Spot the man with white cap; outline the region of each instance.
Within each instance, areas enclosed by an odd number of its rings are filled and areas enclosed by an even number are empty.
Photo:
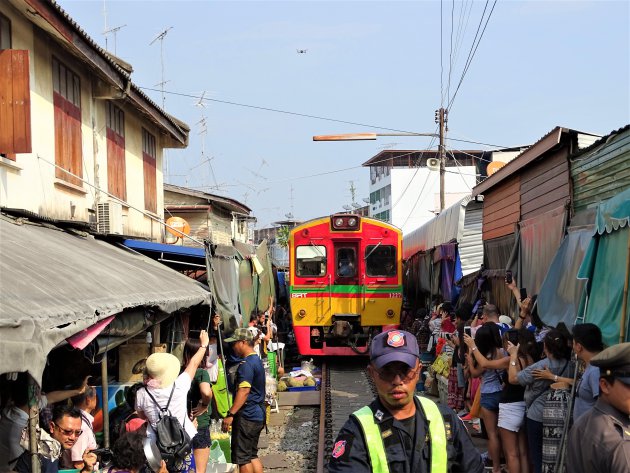
[[[196,354],[192,357],[182,373],[180,374],[181,365],[179,359],[170,353],[153,353],[147,359],[144,374],[145,389],[138,389],[136,397],[136,410],[140,418],[148,420],[147,437],[156,439],[155,427],[160,418],[160,408],[165,408],[168,404],[168,412],[177,419],[191,439],[196,435],[197,431],[187,414],[187,395],[199,365],[203,359],[209,343],[209,337],[206,331],[202,330],[199,337],[200,346]]]
[[[591,410],[579,417],[570,431],[567,447],[567,473],[613,473],[630,471],[630,341],[609,347],[590,359],[590,364],[599,368],[600,372],[599,387],[599,397]]]
[[[328,468],[329,473],[347,472],[358,473],[376,472],[381,473],[441,473],[454,472],[479,473],[484,470],[480,455],[474,446],[463,424],[452,410],[427,398],[413,395],[419,377],[420,367],[418,346],[415,336],[408,332],[400,330],[390,330],[377,335],[370,346],[370,362],[367,370],[379,394],[371,404],[353,413],[340,431],[334,444]]]

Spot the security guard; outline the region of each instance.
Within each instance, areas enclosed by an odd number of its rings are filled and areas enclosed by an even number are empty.
[[[484,470],[480,455],[473,445],[465,427],[453,411],[425,397],[415,397],[414,392],[420,371],[419,352],[415,336],[408,332],[400,330],[390,330],[375,337],[371,344],[368,370],[379,396],[369,405],[353,413],[340,431],[332,450],[328,469],[329,473],[345,472],[360,473],[366,472],[383,473],[440,473],[454,472],[479,473]]]
[[[591,359],[591,364],[600,368],[600,395],[593,408],[578,419],[570,431],[567,449],[567,473],[630,473],[630,343],[622,343],[604,350]]]

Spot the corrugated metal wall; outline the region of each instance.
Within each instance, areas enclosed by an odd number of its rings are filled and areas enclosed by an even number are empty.
[[[567,145],[531,164],[522,171],[520,189],[521,197],[521,219],[526,220],[558,208],[563,208],[570,197],[569,165],[567,160],[568,150]]]
[[[596,207],[598,203],[604,201],[630,187],[630,129],[626,129],[605,143],[593,150],[577,158],[573,159],[570,165],[571,178],[573,183],[573,208],[575,213],[588,208]]]
[[[515,229],[515,224],[519,221],[520,211],[520,175],[507,177],[504,181],[487,191],[484,195],[483,222],[483,241],[500,237],[514,233]]]
[[[472,201],[467,204],[464,221],[463,235],[458,243],[458,248],[461,264],[463,276],[479,270],[483,260],[482,226],[483,216],[483,204]]]

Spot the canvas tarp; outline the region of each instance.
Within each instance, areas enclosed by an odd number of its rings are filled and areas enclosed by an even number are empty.
[[[577,317],[584,287],[584,281],[577,278],[577,274],[592,236],[593,230],[591,225],[582,227],[570,227],[554,257],[539,292],[537,301],[539,316],[546,325],[555,326],[562,321],[568,327],[572,327]]]
[[[609,344],[619,343],[620,333],[625,341],[630,340],[630,335],[627,320],[623,331],[621,327],[621,314],[625,306],[628,311],[629,298],[623,299],[624,284],[628,275],[627,260],[630,249],[630,188],[598,206],[595,225],[595,234],[591,240],[578,273],[579,278],[588,280],[587,286],[588,298],[584,321],[596,324],[600,327],[605,343]]]
[[[217,245],[212,248],[211,270],[212,274],[212,284],[214,301],[216,310],[221,316],[227,334],[231,333],[236,328],[242,326],[242,321],[238,306],[239,298],[239,279],[238,271],[240,256],[234,247],[225,245]]]
[[[64,231],[49,225],[34,224],[24,219],[14,219],[0,214],[0,292],[2,299],[0,306],[0,373],[26,371],[40,384],[47,356],[52,349],[67,338],[107,317],[135,307],[152,307],[167,314],[200,304],[210,305],[211,294],[199,283],[148,258],[117,247],[80,232]]]
[[[562,240],[565,228],[566,213],[564,205],[543,214],[520,222],[519,240],[520,246],[520,267],[518,283],[521,288],[526,288],[529,295],[538,294],[543,281],[553,258]]]

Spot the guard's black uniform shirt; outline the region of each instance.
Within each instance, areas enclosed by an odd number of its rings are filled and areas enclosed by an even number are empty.
[[[379,425],[389,467],[390,473],[430,473],[430,447],[428,440],[429,426],[419,401],[414,397],[416,405],[415,440],[415,449],[410,452],[405,450],[405,445],[413,444],[414,437],[406,430],[404,425],[387,411],[378,398],[369,405],[373,413],[381,412],[383,417],[375,416],[375,422]],[[446,426],[449,473],[482,473],[484,469],[480,454],[473,444],[463,423],[451,409],[438,404]],[[363,473],[372,472],[368,451],[360,424],[354,416],[350,416],[340,431],[335,443],[345,440],[345,451],[337,458],[331,457],[328,467],[329,473]]]

